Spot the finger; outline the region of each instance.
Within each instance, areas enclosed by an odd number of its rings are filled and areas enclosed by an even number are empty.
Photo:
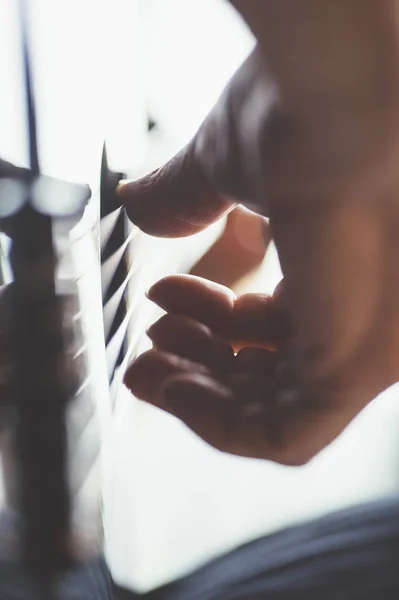
[[[127,369],[124,379],[125,384],[135,397],[157,405],[159,389],[168,378],[174,375],[189,372],[204,373],[208,373],[208,369],[202,365],[174,355],[172,354],[155,350],[151,350],[139,356]]]
[[[194,149],[194,141],[164,166],[138,181],[122,182],[116,191],[125,203],[127,213],[132,222],[149,234],[164,237],[181,237],[191,235],[202,230],[232,210],[236,206],[234,202],[219,194],[204,175],[195,156]]]
[[[247,111],[253,111],[253,107],[247,105],[248,97],[253,98],[250,92],[258,81],[260,54],[255,50],[244,62],[234,75],[215,107],[207,117],[195,137],[189,145],[164,166],[137,182],[122,182],[117,191],[124,202],[129,218],[144,231],[153,235],[169,237],[177,237],[190,235],[203,229],[232,210],[238,201],[252,203],[254,191],[252,177],[248,177],[248,172],[252,173],[255,153],[253,143],[259,129],[257,119],[251,119],[251,131],[248,131],[248,120],[244,123],[245,135],[241,132],[241,114]],[[261,89],[258,100],[263,108],[276,102],[273,94]]]
[[[225,441],[228,437],[230,427],[233,428],[233,420],[238,409],[236,400],[232,391],[211,377],[204,375],[189,374],[182,376],[169,378],[162,389],[161,402],[161,407],[180,419],[195,433],[210,445],[218,449],[222,449]]]
[[[259,293],[250,293],[241,295],[236,299],[234,308],[233,327],[232,337],[234,341],[234,347],[237,349],[248,345],[264,347],[274,349],[280,344],[284,342],[293,332],[293,327],[290,321],[288,313],[284,308],[281,302],[281,291],[272,296]]]
[[[263,408],[267,406],[273,401],[274,394],[272,377],[266,377],[258,373],[235,373],[224,378],[223,383],[233,392],[237,402],[242,407],[249,405],[251,406],[260,404]]]
[[[268,409],[260,395],[264,390],[264,382],[261,383],[261,390],[255,391],[259,378],[252,381],[241,382],[250,384],[250,393],[256,395],[248,402],[248,390],[244,385],[246,400],[236,395],[242,392],[239,379],[237,379],[235,392],[230,386],[224,386],[209,376],[188,374],[188,375],[173,377],[166,381],[162,393],[162,404],[164,408],[180,419],[195,433],[212,446],[221,451],[242,456],[246,456],[267,458],[271,450],[267,437],[263,434],[261,446],[258,439],[254,440],[253,435],[258,430],[258,426],[254,426],[251,419],[252,413],[257,417],[261,413],[263,423],[265,413]],[[249,422],[246,415],[250,417]]]
[[[272,297],[265,294],[244,294],[235,299],[234,293],[225,287],[195,276],[185,275],[178,275],[163,278],[151,287],[147,294],[149,298],[168,312],[187,315],[201,322],[220,334],[234,340],[235,350],[249,345],[273,348],[280,344],[292,333],[293,329],[283,301],[283,287],[280,283]]]
[[[163,316],[148,329],[147,333],[156,349],[168,352],[204,365],[215,371],[223,372],[232,368],[234,357],[232,348],[228,341],[219,336],[206,326],[191,318],[183,315],[175,315],[170,313]]]
[[[288,398],[274,396],[270,388],[256,376],[253,381],[247,381],[245,386],[236,385],[234,392],[229,386],[222,386],[211,377],[199,375],[185,375],[171,378],[165,382],[162,398],[162,406],[181,420],[200,437],[214,447],[224,452],[247,457],[267,459],[284,465],[297,466],[305,464],[339,435],[355,415],[351,408],[345,403],[313,402],[299,395]]]
[[[276,353],[265,349],[249,347],[240,350],[235,357],[233,371],[237,374],[257,374],[262,376],[265,378],[270,378],[274,376],[277,362]]]
[[[206,325],[220,335],[230,337],[235,296],[233,292],[225,287],[198,277],[187,275],[177,275],[163,278],[152,286],[147,293],[149,299],[168,312],[188,316]]]
[[[226,220],[226,224],[220,237],[213,245],[199,260],[190,271],[190,273],[219,283],[233,289],[238,282],[261,264],[265,257],[265,253],[271,241],[271,234],[269,224],[266,219],[253,212],[245,209],[241,204],[231,212]]]

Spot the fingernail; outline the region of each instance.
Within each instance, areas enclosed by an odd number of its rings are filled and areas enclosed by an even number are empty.
[[[152,290],[153,286],[150,286],[145,292],[145,296],[147,299],[152,300],[151,295]]]
[[[122,381],[125,386],[128,387],[128,383],[127,381],[128,379],[127,370],[126,370],[123,376]]]
[[[132,189],[134,189],[135,185],[135,181],[126,179],[124,180],[120,180],[118,183],[116,190],[116,194],[120,197],[125,198],[125,197],[129,197],[131,194]]]
[[[154,324],[152,324],[145,330],[145,334],[151,339],[152,339],[153,327]]]
[[[136,180],[130,179],[123,179],[119,181],[117,187],[116,192],[120,197],[125,198],[131,198],[135,191],[139,189],[143,189],[146,183],[152,182],[153,176],[161,169],[157,168],[151,172],[143,177]]]

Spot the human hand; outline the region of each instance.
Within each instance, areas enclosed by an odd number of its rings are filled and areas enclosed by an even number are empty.
[[[148,293],[149,298],[168,312],[149,328],[148,334],[153,343],[153,349],[143,354],[132,363],[125,376],[125,383],[136,396],[178,417],[196,433],[217,449],[237,455],[268,459],[284,464],[299,465],[304,463],[332,440],[356,414],[358,408],[353,402],[327,401],[324,396],[297,397],[298,373],[287,355],[287,345],[294,330],[285,305],[284,281],[280,283],[272,297],[262,294],[244,294],[237,297],[226,287],[189,275],[167,277],[154,284]]]
[[[153,342],[153,349],[141,355],[126,372],[125,383],[136,396],[179,417],[201,437],[216,448],[238,455],[272,459],[281,462],[291,464],[295,456],[300,456],[296,447],[307,445],[314,436],[308,434],[318,419],[329,418],[321,402],[318,407],[304,404],[299,412],[293,411],[287,402],[277,402],[274,393],[278,379],[290,377],[279,359],[284,352],[284,344],[291,332],[290,320],[284,309],[283,286],[279,285],[272,297],[262,294],[244,294],[237,298],[228,288],[194,276],[183,275],[166,277],[155,284],[148,292],[148,297],[168,312],[146,331]]]
[[[362,80],[359,93],[344,86],[349,74],[345,68],[343,79],[331,78],[333,102],[325,102],[328,89],[302,103],[297,87],[289,85],[289,68],[284,64],[284,76],[280,85],[277,61],[272,75],[268,72],[264,44],[256,49],[233,78],[222,97],[189,146],[163,168],[141,180],[119,188],[131,220],[150,234],[169,237],[194,234],[233,209],[238,201],[268,217],[284,275],[284,309],[293,329],[275,358],[277,363],[271,386],[249,387],[242,393],[211,368],[211,384],[203,385],[200,393],[191,393],[193,382],[190,375],[186,384],[170,381],[166,387],[169,409],[173,406],[173,389],[180,389],[178,405],[183,406],[182,389],[192,416],[184,417],[181,409],[174,411],[205,439],[228,451],[271,459],[290,464],[303,464],[334,439],[374,396],[399,379],[399,283],[395,258],[399,248],[399,179],[395,162],[399,156],[398,117],[395,86],[383,95],[374,78]],[[133,390],[145,359],[137,359],[125,377]],[[226,403],[238,403],[241,422],[232,429]],[[243,394],[248,405],[263,407],[258,418],[241,414]],[[199,358],[181,369],[210,377]],[[226,443],[221,426],[224,418],[226,430],[239,432],[237,441]],[[262,410],[269,414],[270,405],[279,417],[272,427]],[[278,447],[269,441],[273,427],[278,433]],[[212,440],[204,425],[219,431]],[[301,57],[315,60],[307,47]],[[248,424],[248,419],[258,427],[256,435]]]

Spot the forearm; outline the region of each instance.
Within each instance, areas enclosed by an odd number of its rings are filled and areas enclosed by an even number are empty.
[[[322,103],[339,109],[340,103],[352,102],[357,110],[373,110],[373,106],[396,104],[399,93],[399,61],[398,24],[399,0],[231,0],[253,31],[265,56],[265,60],[277,83],[283,99],[293,107],[311,110]]]

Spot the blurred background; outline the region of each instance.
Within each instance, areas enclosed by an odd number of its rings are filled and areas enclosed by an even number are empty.
[[[348,505],[391,494],[399,488],[399,388],[391,388],[374,402],[335,443],[305,467],[293,469],[265,462],[226,456],[206,446],[174,418],[137,401],[121,386],[105,433],[103,469],[105,552],[116,582],[143,592],[175,579],[216,556],[256,537]],[[38,115],[39,149],[43,173],[91,185],[95,196],[98,190],[101,149],[105,139],[111,168],[135,178],[164,162],[189,141],[235,70],[255,44],[250,33],[226,0],[31,0],[27,2]],[[141,298],[134,316],[135,354],[149,347],[144,331],[157,314],[144,297],[144,291],[159,275],[188,270],[232,286],[237,291],[272,291],[281,276],[277,256],[264,223],[245,210],[191,240],[161,241],[140,237],[140,259],[145,267],[141,278],[132,280],[131,298]],[[23,103],[20,43],[16,0],[0,0],[0,157],[23,166],[27,164],[26,125]]]

